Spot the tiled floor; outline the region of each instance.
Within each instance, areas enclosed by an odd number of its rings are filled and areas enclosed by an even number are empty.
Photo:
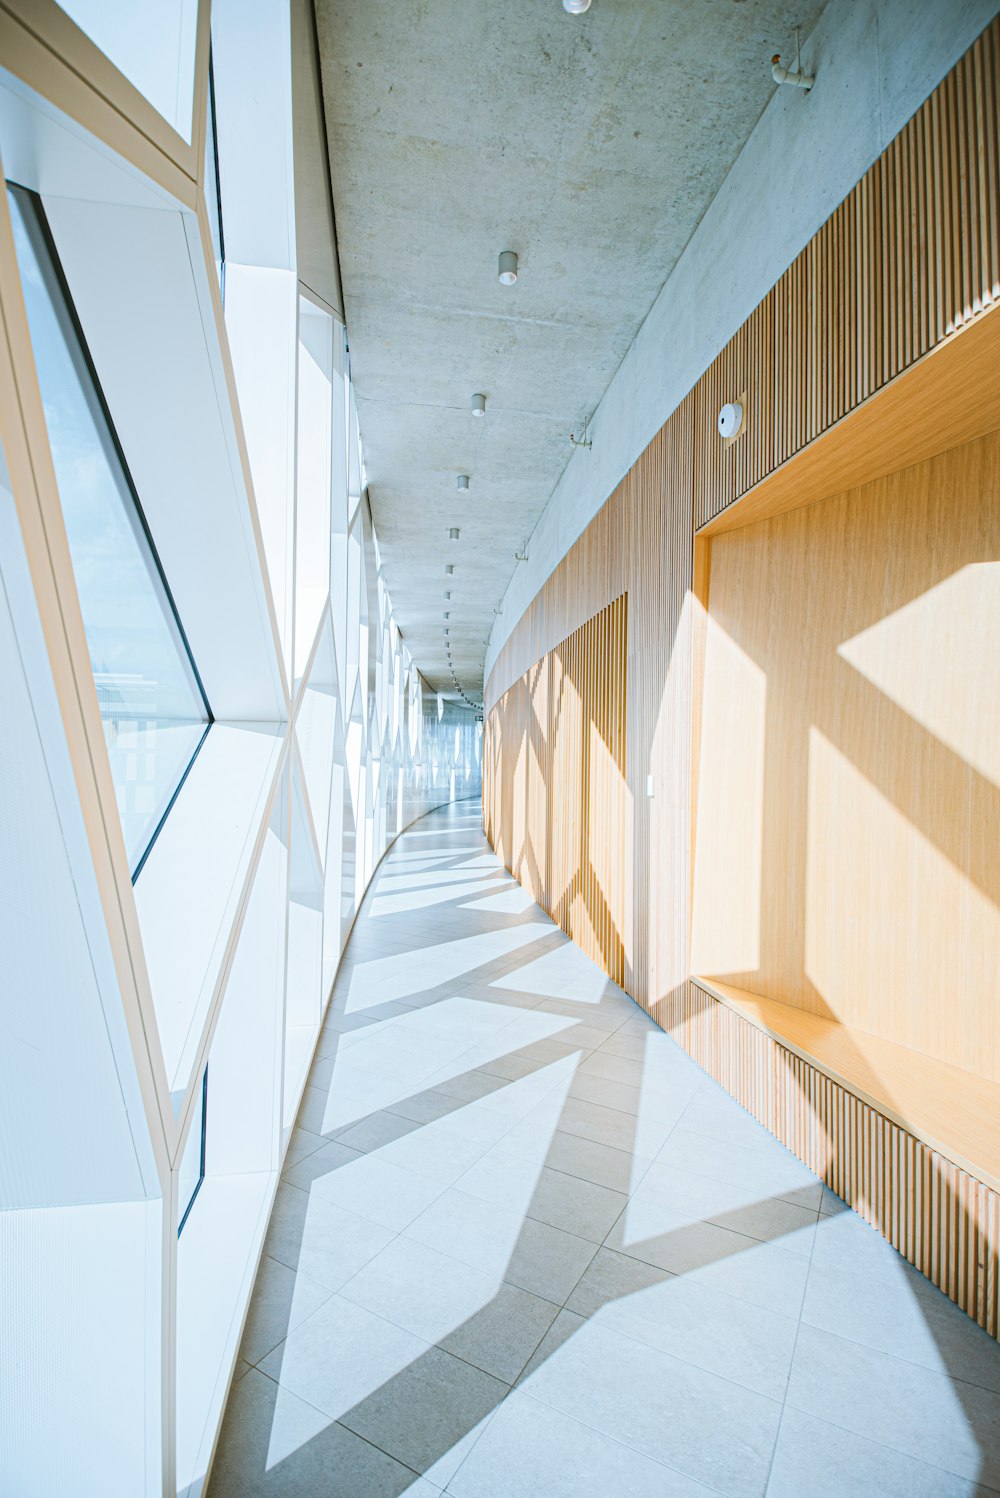
[[[1000,1348],[910,1267],[729,1098],[553,927],[494,859],[480,831],[478,803],[436,812],[398,841],[380,869],[346,953],[275,1207],[212,1479],[211,1498],[389,1498],[445,1492],[465,1498],[693,1498],[716,1492],[741,1498],[957,1498],[1000,1491]]]

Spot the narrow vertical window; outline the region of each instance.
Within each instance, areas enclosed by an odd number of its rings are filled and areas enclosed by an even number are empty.
[[[198,1092],[195,1116],[192,1121],[181,1160],[178,1176],[178,1238],[189,1217],[206,1172],[208,1066],[206,1065]]]
[[[213,57],[210,50],[207,108],[205,179],[205,197],[218,279],[224,301],[225,293],[225,248],[222,213],[221,184],[219,169],[219,161]]]

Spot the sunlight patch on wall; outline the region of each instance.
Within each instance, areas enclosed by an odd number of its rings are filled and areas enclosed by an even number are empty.
[[[934,1054],[957,1065],[971,1038],[985,1062],[996,1046],[989,1015],[961,1003],[961,994],[973,987],[989,992],[1000,969],[1000,909],[843,755],[816,727],[810,728],[805,934],[805,974],[839,1021],[926,1051],[926,1037],[909,1033],[910,1017],[937,1015]],[[979,1035],[970,1037],[962,1027],[979,1028]]]
[[[709,615],[707,619],[701,763],[698,794],[692,938],[692,971],[703,974],[752,973],[759,967],[766,696],[766,675]]]
[[[1000,600],[1000,562],[981,562],[963,567],[915,599],[841,644],[837,653],[896,704],[994,784],[1000,786]]]

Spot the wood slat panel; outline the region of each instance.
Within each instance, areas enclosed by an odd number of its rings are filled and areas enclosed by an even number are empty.
[[[568,935],[618,982],[624,984],[631,921],[628,909],[630,886],[620,830],[628,818],[626,775],[627,713],[628,599],[625,593],[578,628],[511,686],[485,723],[484,819],[488,838],[508,868]]]
[[[1000,1239],[1000,1195],[766,1033],[694,982],[687,995],[677,995],[662,1021],[671,1035],[709,1074],[913,1264],[992,1335],[1000,1337],[998,1259]]]
[[[698,382],[695,392],[695,524],[702,525],[769,474],[774,466],[774,326],[775,292],[766,296]],[[738,400],[745,408],[741,433],[729,441],[720,440],[717,423],[721,406]]]

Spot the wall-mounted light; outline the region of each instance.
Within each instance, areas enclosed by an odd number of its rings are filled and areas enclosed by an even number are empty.
[[[726,440],[730,440],[738,435],[742,427],[744,415],[743,405],[739,402],[733,402],[722,406],[718,416],[718,429],[720,437]]]
[[[501,284],[507,286],[515,284],[518,274],[518,258],[516,252],[509,250],[505,250],[498,256],[498,279]]]
[[[459,492],[468,492],[470,485],[470,480],[468,474],[457,474],[457,488]]]
[[[486,410],[486,396],[481,393],[476,393],[471,396],[471,408],[473,416],[478,417],[484,417]]]
[[[459,528],[455,527],[451,527],[449,530],[449,539],[453,541],[458,541],[460,536]]]

